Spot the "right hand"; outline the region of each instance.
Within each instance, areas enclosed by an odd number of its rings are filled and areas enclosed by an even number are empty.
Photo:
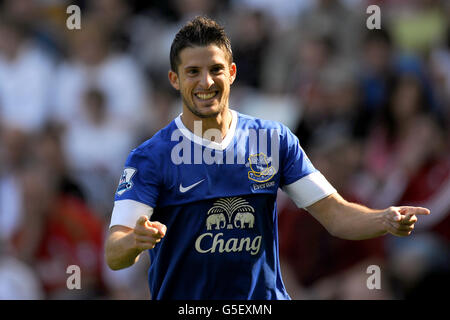
[[[154,221],[149,221],[148,216],[143,215],[138,218],[135,226],[134,231],[135,244],[136,248],[142,251],[154,248],[156,244],[160,242],[165,235],[167,228],[164,224]]]
[[[416,215],[430,215],[430,210],[426,208],[409,206],[404,206],[396,207],[392,206],[387,208],[384,214],[386,228],[388,232],[396,236],[402,237],[410,235],[414,229],[414,225],[418,219]]]

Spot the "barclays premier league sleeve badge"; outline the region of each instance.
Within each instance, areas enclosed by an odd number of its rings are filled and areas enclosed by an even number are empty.
[[[137,169],[133,168],[125,168],[123,173],[120,179],[118,188],[117,189],[117,195],[120,196],[124,193],[132,188],[133,184],[131,180],[137,171]]]

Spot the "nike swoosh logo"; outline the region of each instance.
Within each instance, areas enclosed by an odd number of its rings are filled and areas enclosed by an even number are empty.
[[[187,187],[183,187],[181,183],[178,190],[182,193],[184,193],[195,187],[204,181],[206,179],[202,179],[204,180],[201,180]]]

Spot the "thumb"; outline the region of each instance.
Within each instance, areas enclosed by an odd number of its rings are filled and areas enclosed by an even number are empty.
[[[392,213],[391,214],[391,219],[395,222],[397,222],[401,220],[402,218],[402,216],[398,209],[399,208],[392,207],[390,208]]]
[[[148,220],[148,217],[144,215],[141,215],[138,219],[136,223],[136,225],[146,226],[145,225]]]

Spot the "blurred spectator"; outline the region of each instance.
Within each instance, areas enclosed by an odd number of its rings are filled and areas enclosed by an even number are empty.
[[[355,48],[357,48],[361,38],[361,31],[364,29],[359,26],[365,25],[364,16],[356,11],[352,11],[342,0],[316,0],[313,6],[309,9],[303,11],[298,18],[297,29],[301,35],[307,34],[313,32],[333,39],[336,46],[336,52],[339,57],[345,57],[347,60],[353,58],[355,54]],[[360,13],[365,13],[365,10],[361,10]],[[351,37],[347,36],[351,33]]]
[[[129,135],[145,129],[146,122],[149,118],[147,104],[151,98],[150,86],[146,86],[146,80],[131,57],[126,54],[121,54],[111,51],[110,35],[106,31],[101,24],[95,22],[86,17],[83,21],[82,29],[68,34],[70,38],[70,58],[59,67],[56,79],[56,86],[54,90],[54,118],[67,126],[71,126],[73,122],[81,118],[84,111],[82,107],[83,103],[83,95],[87,88],[92,87],[100,88],[106,96],[107,113],[118,121],[117,130]]]
[[[43,283],[48,298],[54,299],[77,298],[88,299],[104,295],[104,290],[101,276],[103,263],[103,224],[97,219],[95,215],[79,198],[69,195],[60,195],[52,205],[47,215],[43,234],[36,252],[35,261],[35,267]],[[81,284],[82,290],[68,290],[66,284],[68,276],[66,270],[69,265],[78,265],[81,270]]]
[[[282,31],[291,27],[296,21],[301,12],[310,8],[314,4],[315,0],[304,0],[300,1],[280,0],[276,1],[266,0],[231,0],[234,11],[247,10],[255,10],[263,12],[265,15],[269,16],[274,23],[273,27]]]
[[[175,13],[177,20],[182,23],[191,19],[198,15],[202,15],[213,16],[216,12],[219,6],[221,1],[197,0],[169,0]]]
[[[356,298],[351,292],[344,293],[345,288],[342,283],[336,284],[335,280],[344,281],[347,277],[341,278],[350,268],[357,268],[356,276],[359,272],[360,277],[366,276],[365,272],[367,267],[372,264],[381,264],[384,259],[383,238],[357,241],[344,240],[333,237],[306,211],[298,209],[291,201],[286,201],[280,209],[279,220],[280,254],[284,264],[294,273],[298,286],[304,290],[310,299],[331,299]],[[314,148],[309,149],[310,157],[316,168],[322,172],[335,187],[342,196],[350,201],[361,202],[353,190],[358,187],[353,185],[355,181],[353,177],[359,166],[358,147],[353,140],[336,136],[325,144],[319,144]],[[365,281],[354,285],[365,286]],[[382,294],[389,296],[387,288]],[[376,298],[379,294],[372,294],[372,298]],[[321,279],[328,282],[320,283]],[[370,295],[363,296],[368,299]]]
[[[230,38],[233,45],[233,56],[239,71],[236,84],[240,86],[247,86],[258,89],[261,87],[262,69],[263,59],[266,53],[265,51],[267,44],[271,42],[271,23],[268,17],[261,11],[256,11],[244,10],[236,13],[233,19],[235,21],[230,24]]]
[[[90,13],[101,26],[104,27],[106,32],[110,35],[111,49],[120,52],[127,52],[129,48],[131,33],[131,8],[127,1],[123,0],[98,0],[87,2],[86,4]]]
[[[428,73],[423,63],[417,56],[399,53],[392,42],[390,31],[387,29],[375,29],[367,31],[364,40],[359,76],[360,88],[362,95],[362,104],[357,116],[357,123],[356,134],[362,137],[366,137],[374,124],[374,122],[386,107],[397,77],[401,74],[411,74],[415,76],[420,83],[423,97],[423,103],[427,103],[429,109],[435,112],[441,112],[439,105],[435,99]]]
[[[0,238],[5,246],[8,246],[10,240],[16,231],[21,221],[22,208],[22,200],[20,196],[20,187],[17,185],[18,181],[13,175],[4,175],[2,174],[0,178]]]
[[[428,55],[432,47],[440,44],[444,38],[446,29],[448,25],[448,18],[444,6],[444,1],[440,0],[412,0],[394,7],[390,12],[390,23],[395,44],[400,50],[409,52],[425,56]]]
[[[450,24],[447,29],[446,40],[442,45],[434,47],[430,57],[430,66],[431,72],[433,79],[434,88],[441,100],[443,105],[444,112],[444,116],[446,116],[447,123],[450,123]]]
[[[333,65],[333,45],[331,39],[326,37],[321,37],[311,36],[304,40],[299,48],[296,63],[290,73],[288,90],[298,97],[299,103],[302,110],[302,118],[296,133],[304,147],[308,146],[309,141],[312,129],[327,116],[327,105],[324,78],[327,69]]]
[[[403,205],[416,205],[432,209],[433,215],[426,219],[418,226],[417,230],[434,232],[447,241],[450,241],[450,157],[449,146],[446,140],[447,133],[437,121],[429,117],[418,117],[411,125],[411,130],[404,139],[404,145],[398,150],[397,160],[378,192],[379,196],[373,199],[382,205],[389,201]]]
[[[44,51],[39,48],[28,35],[28,30],[22,25],[10,17],[2,16],[0,19],[0,119],[1,125],[18,128],[26,132],[31,132],[39,130],[44,124],[49,114],[50,90],[53,79],[53,66],[51,61]]]
[[[225,18],[227,18],[227,1],[191,0],[171,0],[169,1],[154,1],[146,11],[137,12],[132,19],[131,28],[131,51],[145,68],[152,80],[155,84],[161,82],[161,79],[167,79],[167,73],[170,67],[168,54],[173,38],[180,27],[188,20],[197,15],[205,15],[216,18],[225,12]],[[223,25],[227,22],[224,18]]]
[[[68,0],[58,1],[45,1],[23,0],[4,0],[1,4],[1,8],[4,13],[22,26],[29,33],[28,36],[32,39],[49,54],[56,58],[60,53],[61,37],[61,30],[65,27],[66,13],[66,8],[69,2]]]
[[[358,76],[361,95],[361,107],[358,111],[356,132],[358,136],[366,137],[370,130],[374,120],[387,102],[389,91],[393,83],[395,74],[394,63],[394,53],[390,33],[385,29],[375,29],[367,31],[364,40],[361,61],[360,71]]]
[[[432,213],[428,219],[423,219],[416,229],[417,236],[410,240],[388,237],[386,245],[390,270],[396,298],[415,298],[424,297],[421,288],[431,290],[425,295],[429,298],[440,296],[432,289],[445,284],[439,282],[448,283],[450,274],[449,264],[450,216],[450,151],[448,141],[448,123],[431,111],[424,98],[424,91],[418,77],[410,75],[404,75],[398,78],[388,105],[382,125],[373,131],[368,146],[366,158],[370,174],[379,181],[372,192],[373,206],[384,206],[389,204],[422,206],[430,209]]]
[[[308,148],[315,138],[317,143],[329,135],[346,134],[353,131],[353,120],[355,111],[359,103],[359,98],[356,89],[351,68],[347,65],[336,60],[331,39],[322,37],[317,38],[313,37],[304,41],[300,49],[298,64],[292,73],[293,78],[289,82],[292,87],[291,91],[298,97],[302,115],[295,132],[304,148]]]
[[[3,251],[10,252],[13,239],[22,221],[24,202],[22,193],[21,171],[24,165],[26,157],[28,156],[28,143],[26,135],[22,131],[15,129],[4,129],[0,131],[0,240],[4,246]]]
[[[167,73],[170,67],[168,53],[170,50],[171,42],[177,31],[177,24],[172,21],[168,22],[164,17],[159,15],[154,11],[150,11],[145,14],[140,12],[133,17],[131,24],[130,52],[136,59],[136,60],[148,74],[150,81],[156,85],[160,85],[163,80],[167,78]],[[170,89],[168,85],[166,90]]]
[[[337,60],[344,64],[352,64],[358,48],[361,30],[361,26],[365,25],[364,21],[354,12],[348,9],[342,1],[338,0],[316,0],[312,6],[307,8],[301,12],[297,19],[296,23],[276,34],[273,42],[268,44],[266,58],[264,63],[263,78],[264,79],[263,86],[264,90],[279,92],[285,92],[286,88],[291,85],[291,78],[292,72],[298,60],[298,48],[309,48],[313,44],[319,41],[310,41],[318,38],[322,42],[325,40],[329,49],[333,47],[332,51],[333,60]],[[308,63],[301,66],[308,68]],[[322,56],[316,58],[318,62]],[[328,61],[332,64],[336,61]],[[310,44],[303,44],[308,41]]]
[[[0,239],[0,300],[36,300],[41,299],[44,297],[41,283],[36,274],[34,269],[19,260],[13,256],[4,251],[4,244]]]
[[[281,122],[293,131],[301,115],[301,111],[297,106],[297,102],[295,98],[289,95],[275,94],[266,94],[260,91],[251,89],[244,87],[235,87],[230,103],[233,109],[246,114],[251,114],[262,119],[277,121]]]
[[[64,134],[62,145],[68,160],[68,165],[75,179],[82,187],[90,204],[103,216],[110,213],[112,208],[111,199],[113,197],[117,181],[117,173],[121,171],[129,150],[135,147],[135,141],[133,136],[118,129],[121,125],[121,120],[113,117],[107,110],[106,97],[102,91],[94,88],[88,88],[84,94],[80,108],[81,114],[77,121],[73,121]]]
[[[44,287],[46,298],[91,298],[102,294],[102,287],[101,276],[103,260],[103,223],[87,205],[80,195],[79,189],[64,173],[65,166],[59,139],[51,127],[34,137],[35,141],[40,141],[39,145],[33,144],[30,150],[29,159],[34,159],[22,170],[24,214],[20,228],[15,240],[15,249],[21,259],[33,265]],[[67,275],[66,270],[69,265],[78,265],[82,271],[81,283],[83,290],[68,290],[66,285]]]
[[[397,165],[407,165],[411,167],[406,170],[415,170],[416,163],[408,160],[413,159],[409,149],[415,145],[422,147],[417,141],[416,130],[417,121],[426,114],[431,114],[430,107],[425,99],[424,89],[420,81],[415,75],[409,74],[403,74],[397,78],[387,104],[383,111],[384,112],[371,134],[367,144],[366,159],[367,168],[373,176],[380,180],[385,179],[387,173],[392,172]]]

